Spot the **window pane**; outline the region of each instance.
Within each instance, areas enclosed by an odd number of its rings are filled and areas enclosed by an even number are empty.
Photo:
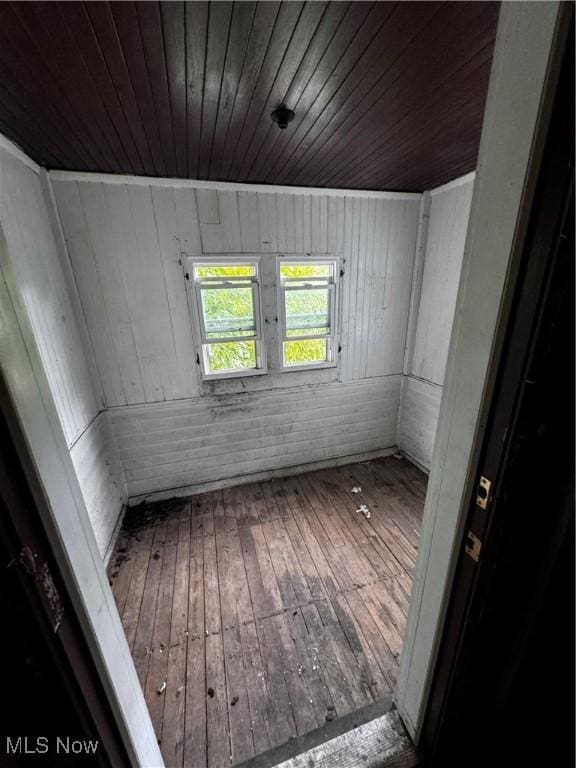
[[[315,277],[331,277],[332,266],[328,264],[321,264],[289,263],[284,262],[280,266],[280,274],[282,278]]]
[[[242,287],[220,288],[201,287],[202,305],[207,339],[230,337],[253,336],[256,330],[253,301],[253,291],[251,286]]]
[[[312,339],[308,340],[289,341],[284,342],[284,365],[301,365],[311,363],[325,362],[328,361],[328,343],[326,339]]]
[[[255,265],[243,265],[236,264],[232,265],[222,265],[194,266],[196,278],[219,277],[225,278],[228,277],[238,277],[243,276],[250,277],[256,275],[256,269]]]
[[[211,373],[250,369],[256,368],[256,349],[254,341],[240,341],[238,342],[227,342],[207,345],[208,371]]]
[[[328,288],[313,288],[303,290],[293,289],[284,291],[285,298],[286,336],[311,336],[330,333],[330,300]]]

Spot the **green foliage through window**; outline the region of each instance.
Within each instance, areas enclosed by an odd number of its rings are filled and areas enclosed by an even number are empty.
[[[203,318],[205,340],[209,342],[221,340],[217,343],[208,343],[205,347],[207,371],[211,373],[240,370],[256,369],[257,361],[255,336],[257,331],[256,316],[258,309],[255,305],[254,296],[254,284],[252,278],[256,277],[256,264],[207,264],[194,266],[194,277],[200,285],[200,310]]]
[[[284,342],[284,359],[286,365],[304,365],[316,362],[325,362],[327,359],[327,339],[310,339],[308,340],[288,341]]]
[[[286,336],[313,336],[329,333],[329,290],[326,286],[307,290],[285,289]]]
[[[205,372],[212,374],[255,370],[260,364],[264,341],[259,334],[260,292],[258,263],[214,263],[194,264],[193,271],[203,329],[203,350]],[[288,366],[301,366],[332,361],[334,353],[332,321],[335,279],[335,262],[296,262],[286,260],[281,263],[279,269],[281,285],[280,300],[283,305],[275,311],[285,319],[285,328],[280,321],[277,328],[281,333],[283,365]]]
[[[331,284],[333,284],[334,270],[333,264],[283,262],[280,266],[280,276],[282,281],[285,323],[283,349],[283,359],[286,366],[305,365],[329,361],[330,351],[328,338],[305,338],[308,337],[329,336],[331,332]],[[294,341],[286,340],[295,337]]]
[[[194,269],[196,277],[201,279],[215,277],[223,278],[232,277],[251,277],[255,276],[256,272],[254,265],[242,265],[234,264],[232,265],[197,265]]]
[[[208,368],[210,372],[218,373],[219,372],[248,369],[252,369],[256,367],[256,353],[254,340],[246,342],[227,342],[207,345]]]
[[[207,339],[214,339],[245,336],[253,336],[256,329],[254,316],[253,293],[251,284],[245,287],[241,284],[234,284],[230,287],[201,287],[203,313]]]
[[[280,274],[282,278],[295,278],[318,277],[330,277],[332,267],[328,264],[314,264],[292,263],[283,263],[280,267]]]

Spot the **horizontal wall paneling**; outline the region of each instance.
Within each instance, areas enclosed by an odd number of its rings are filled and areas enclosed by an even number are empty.
[[[116,408],[112,409],[111,415],[129,495],[133,496],[170,488],[205,483],[262,471],[338,458],[395,446],[401,377],[397,375],[359,382],[328,384],[304,388],[232,395],[223,399],[205,397],[185,402]]]
[[[104,557],[107,553],[126,498],[124,483],[114,437],[107,412],[101,412],[74,444],[70,452],[72,460],[100,553]]]

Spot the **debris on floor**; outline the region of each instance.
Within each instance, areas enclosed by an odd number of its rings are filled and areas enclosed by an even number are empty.
[[[160,695],[166,690],[167,685],[166,681],[164,681],[157,691],[157,694]]]
[[[119,565],[114,591],[126,617],[128,633],[139,623],[147,632],[141,634],[140,661],[152,671],[146,698],[160,725],[168,766],[174,745],[181,736],[181,714],[204,686],[205,698],[193,704],[205,724],[198,731],[207,734],[191,743],[188,764],[208,768],[205,738],[210,738],[213,768],[232,768],[239,754],[229,763],[229,746],[235,739],[240,748],[268,748],[270,739],[287,741],[298,736],[288,694],[279,696],[287,684],[297,697],[302,733],[322,725],[332,730],[340,721],[340,703],[348,700],[379,701],[390,692],[381,668],[396,671],[412,577],[405,568],[399,573],[400,579],[368,579],[362,547],[356,547],[350,529],[384,551],[383,531],[391,545],[408,540],[415,553],[399,547],[407,566],[414,560],[418,545],[419,497],[404,492],[415,480],[391,457],[356,475],[339,469],[303,481],[299,503],[293,481],[276,481],[270,487],[258,484],[243,486],[223,498],[219,491],[190,499],[191,515],[185,510],[177,521],[169,518],[170,533],[158,529],[151,518],[139,544],[122,532],[120,547],[127,541],[131,562]],[[193,558],[200,552],[209,556],[204,574],[214,575],[207,592],[203,577],[198,584],[209,612],[189,610],[187,589],[182,590],[177,569],[171,593],[158,564],[172,562],[181,543],[183,570],[202,568]],[[310,605],[305,583],[299,591],[301,567],[295,556],[276,573],[272,564],[267,571],[271,584],[260,574],[258,555],[266,565],[270,552],[279,553],[282,545],[292,547],[305,558],[314,605]],[[384,640],[387,622],[374,623],[371,612],[364,610],[364,598],[372,606],[388,605],[398,626],[391,633],[392,651]],[[338,551],[352,572],[344,574],[340,583],[337,562],[326,564],[324,555],[334,552],[331,541],[323,534],[325,530],[342,539]],[[267,525],[276,488],[283,493],[278,497],[279,515],[292,508],[295,520]],[[178,616],[176,629],[169,638],[159,623],[157,634],[148,616]],[[243,574],[241,594],[247,598],[236,602],[238,568],[228,568],[231,554]],[[314,507],[313,528],[309,528],[298,514],[310,504]],[[193,657],[200,674],[189,677],[185,661]],[[333,582],[346,589],[346,600],[338,598],[339,588],[332,591]],[[253,549],[245,526],[248,522],[257,542]],[[347,628],[343,635],[333,623],[336,616]],[[220,717],[230,733],[220,740]],[[256,507],[256,488],[266,488]],[[248,510],[262,518],[245,520]],[[329,754],[323,767],[335,768]],[[154,564],[153,578],[147,578],[149,564]],[[368,528],[358,518],[360,513],[367,518]],[[360,622],[351,609],[358,607]],[[219,616],[218,624],[207,619]],[[369,658],[359,656],[370,649]],[[192,528],[195,544],[190,547]]]
[[[368,519],[370,519],[371,515],[370,510],[369,510],[367,505],[366,504],[362,504],[356,511],[357,513],[361,513]]]

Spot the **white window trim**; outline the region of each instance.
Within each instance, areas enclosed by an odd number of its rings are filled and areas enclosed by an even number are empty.
[[[278,348],[279,372],[285,372],[306,371],[327,368],[334,368],[338,366],[339,346],[339,298],[340,274],[341,266],[339,257],[325,255],[313,257],[307,255],[290,254],[292,255],[277,255],[276,260],[276,296],[278,315]],[[324,334],[305,337],[307,339],[327,338],[331,359],[326,361],[309,363],[300,365],[284,365],[284,350],[283,345],[285,341],[296,341],[303,337],[285,337],[286,325],[284,294],[284,286],[280,272],[281,264],[288,262],[315,265],[328,265],[333,267],[333,283],[328,284],[331,295],[330,308],[330,334]]]
[[[189,307],[193,321],[192,328],[195,345],[198,351],[198,359],[201,377],[203,381],[260,375],[268,373],[267,360],[267,345],[264,333],[261,256],[249,254],[241,256],[230,256],[226,254],[218,256],[205,256],[187,257],[186,263],[187,279],[187,288]],[[254,265],[256,269],[256,280],[252,279],[252,283],[255,311],[255,320],[256,328],[254,336],[238,338],[233,340],[255,342],[257,367],[253,369],[242,369],[217,372],[209,372],[208,366],[206,345],[227,342],[229,338],[221,340],[207,339],[204,330],[204,323],[201,306],[201,283],[196,281],[194,268],[202,266],[225,266],[234,265]],[[233,283],[236,278],[230,278]]]

